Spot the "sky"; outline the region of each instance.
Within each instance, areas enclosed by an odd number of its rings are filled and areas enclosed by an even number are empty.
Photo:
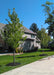
[[[12,12],[14,7],[16,12],[18,15],[19,20],[20,18],[20,22],[23,21],[23,25],[29,29],[32,23],[36,23],[39,29],[41,29],[41,25],[43,25],[43,28],[47,28],[48,26],[49,25],[45,24],[45,18],[46,20],[45,14],[43,10],[44,8],[40,5],[45,4],[46,1],[48,1],[53,2],[54,0],[4,0],[0,0],[0,23],[8,24],[6,23],[8,22],[4,19],[9,19],[8,14],[8,9],[11,9]]]

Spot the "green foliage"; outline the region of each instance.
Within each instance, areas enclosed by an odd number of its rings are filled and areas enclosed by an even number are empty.
[[[54,49],[54,40],[50,42],[49,43],[48,45],[50,49]]]
[[[49,43],[51,41],[51,37],[47,35],[49,34],[46,33],[46,31],[43,27],[41,30],[37,32],[37,37],[41,40],[41,44],[42,48],[45,47],[49,46],[48,45],[48,41]]]
[[[52,5],[54,3],[47,1],[46,2],[47,5]]]
[[[39,30],[37,26],[38,25],[34,23],[30,26],[30,30],[31,30],[36,33],[37,33],[38,29]]]
[[[47,1],[46,3],[41,6],[44,6],[44,10],[46,14],[47,18],[46,17],[45,24],[46,22],[49,26],[48,27],[48,34],[52,36],[53,36],[54,39],[54,9],[51,8],[54,6],[52,6],[54,3],[49,2]]]
[[[13,7],[13,11],[11,15],[10,11],[9,9],[8,15],[10,19],[10,21],[9,21],[6,19],[8,23],[5,27],[4,30],[3,32],[2,30],[3,38],[8,45],[9,46],[10,46],[14,49],[15,49],[21,44],[21,40],[25,38],[22,37],[24,33],[22,22],[21,24],[19,19],[20,18],[18,18],[14,8]]]

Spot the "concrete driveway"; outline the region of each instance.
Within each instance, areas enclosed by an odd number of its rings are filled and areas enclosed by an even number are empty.
[[[10,71],[6,72],[2,74],[0,74],[1,75],[54,75],[54,56],[50,56],[50,57],[45,58],[35,62],[29,64],[21,67],[19,68],[14,69]]]

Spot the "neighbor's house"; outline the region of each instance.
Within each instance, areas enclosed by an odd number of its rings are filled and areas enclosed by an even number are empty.
[[[20,43],[20,47],[23,47],[23,50],[26,50],[24,51],[34,49],[34,47],[36,47],[41,48],[40,41],[37,37],[37,34],[23,26],[24,30],[24,34],[23,37],[27,36],[26,40],[21,44]],[[3,42],[2,38],[0,33],[0,46],[3,46],[4,44],[4,40]],[[4,29],[2,28],[5,27],[6,24],[4,24],[0,23],[0,29]]]

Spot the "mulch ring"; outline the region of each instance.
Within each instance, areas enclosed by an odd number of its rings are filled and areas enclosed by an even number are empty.
[[[1,68],[1,64],[0,66]]]
[[[48,56],[48,54],[41,54],[38,56]]]
[[[17,62],[13,63],[9,63],[5,65],[7,66],[16,66],[21,64]]]

